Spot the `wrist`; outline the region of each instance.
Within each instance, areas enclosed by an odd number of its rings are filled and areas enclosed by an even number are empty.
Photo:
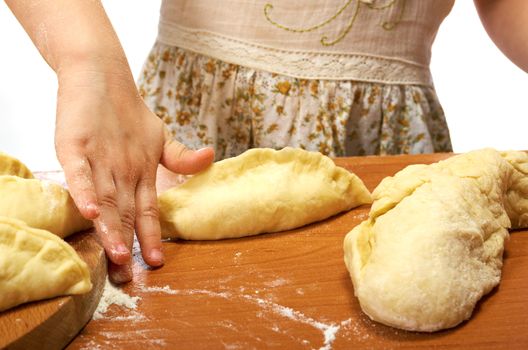
[[[63,56],[61,60],[55,69],[59,83],[65,81],[69,81],[76,77],[93,78],[112,78],[122,80],[133,80],[133,78],[127,61],[124,55],[108,55],[92,53],[83,53],[71,54]]]
[[[77,55],[78,56],[65,58],[57,68],[56,71],[59,87],[59,96],[70,95],[74,97],[83,91],[88,91],[92,92],[97,91],[106,98],[114,96],[121,99],[125,97],[130,98],[135,98],[139,97],[133,77],[125,57],[101,56],[91,56]]]

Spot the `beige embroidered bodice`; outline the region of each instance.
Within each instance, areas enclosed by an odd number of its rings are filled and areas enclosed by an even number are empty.
[[[452,8],[455,0],[260,0],[163,0],[161,11],[158,40],[165,44],[176,46],[231,63],[295,77],[309,79],[332,79],[404,84],[432,85],[429,67],[432,44],[440,24]]]

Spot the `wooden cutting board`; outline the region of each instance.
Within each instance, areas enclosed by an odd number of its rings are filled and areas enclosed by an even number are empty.
[[[135,280],[123,288],[123,292],[140,298],[136,309],[112,306],[103,319],[92,320],[69,345],[67,349],[267,349],[271,348],[290,349],[411,349],[456,348],[519,349],[528,347],[528,231],[513,232],[507,244],[501,284],[479,303],[471,319],[453,329],[429,334],[402,331],[373,322],[362,312],[354,295],[353,287],[343,261],[342,243],[345,235],[368,216],[369,206],[363,206],[343,214],[296,230],[247,238],[208,242],[163,242],[167,262],[163,268],[152,270],[146,267],[136,250],[134,268]],[[371,190],[385,177],[412,163],[432,163],[450,155],[435,155],[347,158],[335,160],[338,164],[358,174]]]

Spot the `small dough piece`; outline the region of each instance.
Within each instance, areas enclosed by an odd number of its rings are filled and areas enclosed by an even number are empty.
[[[385,178],[373,192],[374,201],[368,219],[357,226],[347,235],[344,242],[345,262],[351,276],[356,295],[364,312],[374,320],[390,326],[407,330],[428,332],[453,327],[470,317],[478,300],[493,289],[500,281],[504,243],[512,222],[516,228],[528,225],[528,155],[523,152],[498,152],[490,148],[453,157],[431,165],[411,165],[392,177]]]
[[[34,177],[31,171],[21,162],[17,159],[6,154],[0,151],[0,175],[13,175],[21,177],[30,179]]]
[[[344,169],[336,166],[331,159],[319,153],[290,148],[285,148],[279,151],[271,149],[251,149],[236,157],[217,162],[205,171],[194,176],[181,186],[173,188],[159,196],[159,205],[162,234],[163,238],[180,238],[192,240],[210,240],[248,236],[268,232],[277,232],[291,229],[324,219],[341,212],[371,201],[370,193],[358,177]]]
[[[61,295],[74,294],[81,294],[90,291],[92,287],[89,270],[86,264],[77,254],[74,249],[60,238],[53,234],[44,230],[35,229],[28,226],[23,222],[12,218],[0,217],[0,312],[26,302],[50,298]]]
[[[58,184],[36,179],[26,179],[15,176],[0,176],[0,216],[15,218],[23,221],[32,227],[47,230],[63,238],[73,233],[87,229],[92,227],[92,222],[83,218],[74,203],[68,191]]]

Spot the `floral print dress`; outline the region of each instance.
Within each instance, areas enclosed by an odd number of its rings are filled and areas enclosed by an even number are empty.
[[[140,93],[149,107],[165,122],[175,139],[194,149],[210,146],[214,147],[217,159],[235,156],[252,147],[269,147],[279,149],[287,146],[298,147],[332,156],[377,155],[446,152],[452,150],[448,129],[442,109],[432,88],[420,86],[384,84],[353,81],[311,80],[293,78],[226,63],[215,59],[174,47],[156,43],[143,69],[138,83]]]
[[[175,139],[194,149],[210,146],[214,147],[217,160],[237,155],[252,147],[268,147],[279,149],[288,146],[297,147],[331,156],[377,155],[443,152],[452,150],[447,124],[432,84],[422,84],[367,81],[356,79],[319,79],[299,78],[241,64],[229,63],[213,55],[202,53],[206,37],[196,39],[188,28],[169,23],[167,31],[179,29],[172,37],[161,31],[140,75],[138,83],[140,93],[146,103],[166,124]],[[393,29],[415,33],[429,32],[428,37],[415,39],[432,43],[440,17],[430,29],[414,28],[412,22],[405,22],[405,16],[432,16],[440,11],[440,6],[445,15],[450,9],[446,3],[401,0],[400,9],[394,11],[401,24]],[[223,5],[206,1],[164,0],[163,6],[173,6],[162,10],[161,28],[169,21],[163,17],[164,13],[176,15],[192,6],[204,5],[195,12],[204,11],[212,6],[217,6],[211,16],[236,1],[229,12],[245,4],[255,6],[255,17],[259,16],[260,6],[271,6],[257,0],[253,3],[230,0]],[[380,29],[376,21],[373,34],[387,36],[385,46],[371,46],[369,50],[388,50],[393,40],[390,35],[404,35],[408,34]],[[347,44],[344,40],[354,40],[355,33],[350,33],[335,46],[345,64],[348,58],[362,59],[362,55],[341,55],[342,47],[357,46],[365,42],[352,42]],[[375,1],[358,1],[356,10],[369,11],[380,8],[384,11],[397,3],[393,1],[384,7]],[[217,34],[213,53],[219,52],[235,41]],[[422,46],[407,50],[426,63],[416,64],[411,61],[412,67],[421,66],[428,71],[427,57],[421,59]],[[252,52],[246,48],[273,51],[268,48],[240,41],[245,53]],[[275,35],[303,35],[285,30],[281,25]],[[374,20],[366,18],[365,23],[357,22],[363,19],[358,14],[355,25],[365,27]],[[231,62],[240,59],[235,47],[229,55]],[[318,54],[315,49],[314,59],[322,59],[328,56],[327,51]],[[408,60],[388,60],[384,61],[400,65],[407,64]],[[378,55],[368,59],[375,63],[383,56]],[[180,17],[172,22],[184,22],[188,17]],[[426,23],[418,23],[423,26],[434,20],[428,18]],[[424,13],[413,14],[413,8]],[[269,25],[264,17],[261,25]],[[384,75],[391,73],[386,67]],[[395,52],[401,51],[400,47],[395,47]],[[291,51],[290,57],[299,51]],[[167,44],[172,41],[181,45]],[[328,50],[328,45],[320,50]],[[386,56],[391,53],[380,52]],[[303,61],[296,58],[293,62]]]

